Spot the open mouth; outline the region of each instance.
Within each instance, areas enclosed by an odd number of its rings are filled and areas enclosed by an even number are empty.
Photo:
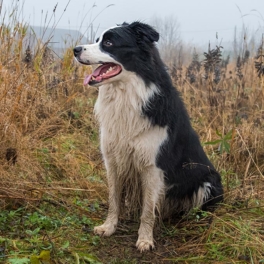
[[[113,63],[104,63],[95,69],[92,74],[86,76],[83,84],[86,85],[90,84],[91,85],[103,82],[104,80],[109,79],[116,76],[121,73],[122,69],[120,65]]]

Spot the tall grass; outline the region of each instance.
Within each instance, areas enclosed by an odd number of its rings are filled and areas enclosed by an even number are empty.
[[[252,57],[244,57],[236,63],[232,62],[227,64],[221,57],[221,47],[218,46],[214,49],[209,48],[208,52],[204,53],[205,57],[201,67],[190,74],[190,65],[187,69],[187,75],[183,82],[178,87],[182,92],[191,116],[193,120],[193,124],[200,133],[203,142],[207,142],[207,146],[208,151],[215,154],[215,158],[219,165],[219,170],[230,170],[238,175],[248,178],[256,173],[263,180],[264,151],[263,153],[263,110],[264,102],[263,71],[261,70],[263,66],[263,56],[262,49],[263,43],[261,43],[258,54]],[[231,131],[232,132],[225,142],[220,140]],[[221,144],[225,144],[226,148],[222,152]],[[197,64],[197,61],[193,61],[191,65]],[[225,186],[229,189],[230,186]]]
[[[1,177],[0,194],[1,210],[13,208],[30,203],[35,204],[47,199],[54,202],[69,202],[69,197],[77,193],[80,197],[105,202],[107,191],[104,179],[104,171],[98,145],[98,129],[92,113],[97,94],[96,90],[82,86],[83,76],[89,72],[91,68],[78,65],[74,62],[71,48],[66,49],[62,58],[57,58],[45,43],[37,42],[35,47],[23,45],[24,40],[29,29],[28,25],[18,20],[14,14],[10,14],[10,22],[6,23],[3,17],[0,27],[0,170]],[[200,263],[209,258],[224,263],[230,259],[241,261],[245,258],[253,263],[263,259],[263,222],[262,225],[264,194],[264,106],[264,47],[262,41],[258,46],[256,54],[249,54],[244,51],[238,60],[222,59],[222,46],[210,47],[203,55],[203,59],[195,52],[189,65],[174,66],[171,70],[173,81],[181,93],[189,112],[192,123],[199,135],[208,155],[222,175],[225,192],[225,205],[221,205],[218,212],[206,215],[213,220],[209,229],[203,229],[204,225],[200,226],[198,239],[192,228],[188,231],[185,224],[182,230],[179,224],[176,231],[167,230],[167,236],[172,233],[187,242],[177,246],[181,257],[171,254],[169,259],[175,261],[196,261]],[[189,255],[191,247],[198,256]],[[192,222],[192,226],[197,227],[197,222]]]
[[[3,198],[8,197],[20,199],[31,199],[31,190],[37,188],[45,189],[48,184],[56,189],[56,184],[63,184],[63,181],[55,182],[58,180],[77,181],[86,188],[85,178],[95,175],[101,163],[98,156],[96,124],[92,118],[92,110],[94,99],[89,96],[90,91],[82,87],[82,78],[89,69],[75,64],[71,48],[65,51],[62,59],[57,58],[47,45],[39,40],[35,41],[36,46],[25,46],[26,33],[30,31],[29,26],[16,20],[15,13],[9,18],[10,23],[1,22],[0,31],[0,113],[0,135],[1,139],[0,146],[0,158],[1,183],[0,192]],[[77,182],[76,188],[80,188]]]

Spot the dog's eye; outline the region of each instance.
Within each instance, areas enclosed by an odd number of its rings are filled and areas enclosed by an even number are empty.
[[[99,40],[99,39],[98,37],[96,40],[96,44]]]
[[[105,40],[103,43],[103,45],[109,47],[113,45],[113,43],[109,40]]]

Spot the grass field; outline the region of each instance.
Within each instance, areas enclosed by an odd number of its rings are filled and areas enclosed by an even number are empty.
[[[198,133],[208,155],[222,176],[225,193],[225,201],[215,212],[211,213],[194,210],[184,217],[163,224],[155,230],[156,247],[154,251],[141,254],[136,250],[135,243],[137,236],[138,222],[122,217],[115,235],[109,238],[101,238],[92,234],[93,226],[102,222],[107,212],[107,188],[104,169],[99,149],[98,136],[98,128],[93,116],[93,107],[98,93],[94,88],[82,86],[83,77],[92,69],[75,64],[71,49],[65,51],[62,59],[57,59],[45,45],[40,46],[33,54],[33,49],[23,50],[23,41],[27,28],[15,20],[8,24],[1,23],[0,28],[0,172],[1,177],[0,194],[0,262],[16,264],[29,263],[216,263],[264,263],[264,81],[264,47],[262,42],[256,54],[242,53],[240,59],[233,61],[222,60],[220,47],[211,48],[198,60],[197,54],[193,55],[193,60],[189,65],[171,68],[171,75],[186,104],[193,126]]]

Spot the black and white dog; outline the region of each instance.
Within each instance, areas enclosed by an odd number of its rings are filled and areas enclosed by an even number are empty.
[[[159,34],[149,25],[138,22],[129,24],[125,23],[107,30],[102,34],[95,44],[78,46],[74,48],[74,55],[79,62],[86,65],[101,64],[94,72],[85,78],[84,84],[99,87],[99,95],[95,107],[95,113],[100,125],[101,149],[107,171],[107,175],[109,190],[109,209],[107,218],[103,225],[94,228],[94,233],[105,236],[110,236],[115,232],[121,210],[125,205],[130,212],[136,212],[139,208],[141,213],[140,224],[136,246],[141,252],[154,247],[153,236],[153,231],[156,214],[164,218],[179,212],[187,211],[194,207],[206,209],[221,201],[223,197],[223,190],[220,176],[208,159],[200,143],[197,135],[191,126],[188,114],[178,92],[174,87],[165,66],[160,57],[155,44],[159,39]]]

